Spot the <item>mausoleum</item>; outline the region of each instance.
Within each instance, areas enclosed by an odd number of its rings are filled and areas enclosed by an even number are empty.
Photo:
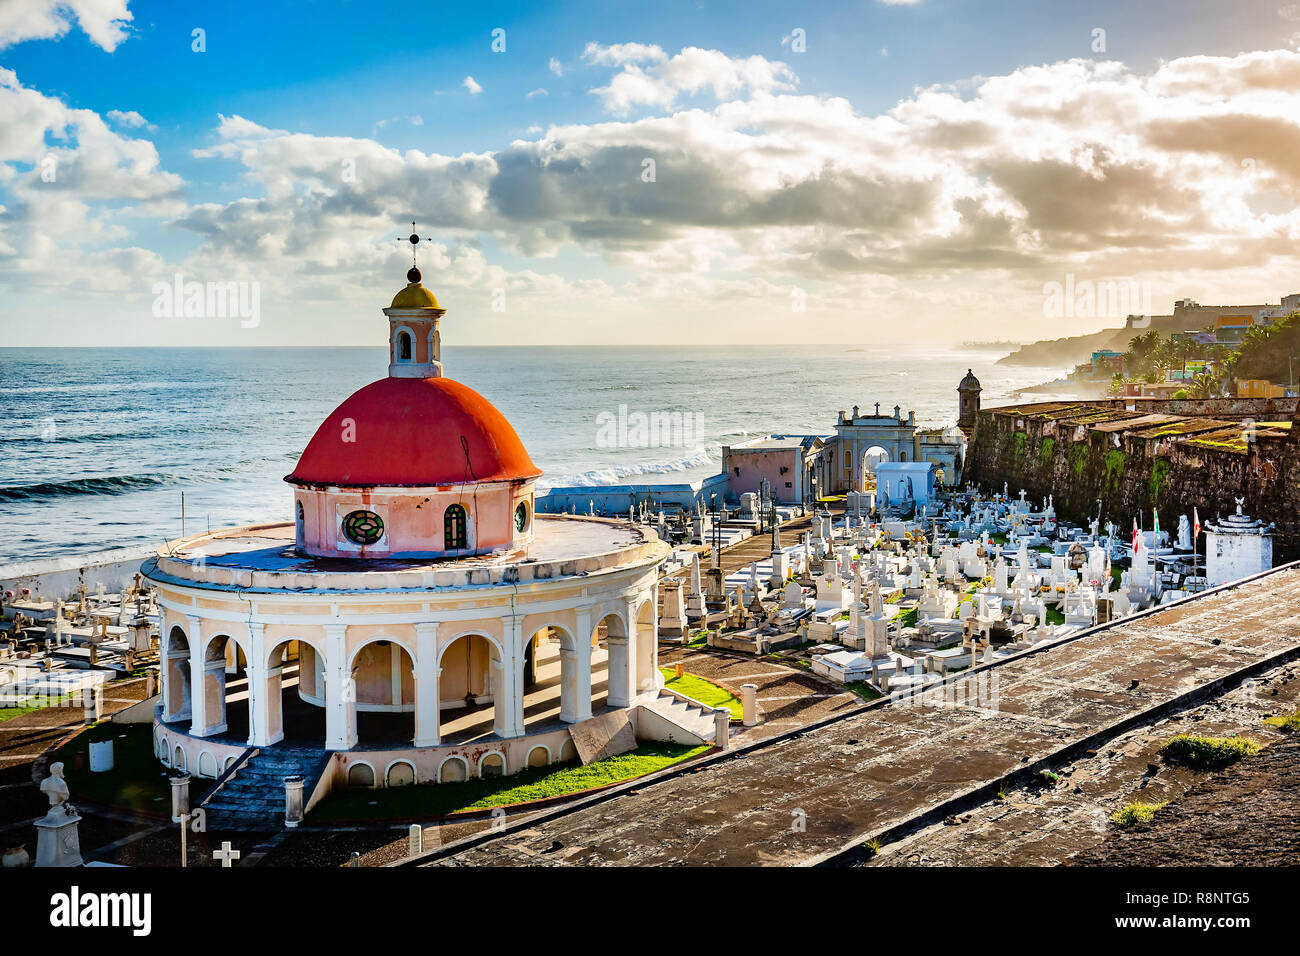
[[[293,490],[293,521],[195,534],[169,543],[142,568],[157,590],[162,616],[162,704],[155,721],[157,753],[168,766],[208,777],[278,749],[304,766],[329,758],[325,784],[375,785],[460,780],[569,759],[575,754],[569,728],[598,714],[627,709],[660,693],[655,615],[658,569],[670,549],[649,529],[618,520],[534,514],[534,485],[541,474],[513,427],[486,397],[443,374],[439,327],[444,311],[413,268],[388,309],[389,375],[349,396],[317,429],[287,480]]]

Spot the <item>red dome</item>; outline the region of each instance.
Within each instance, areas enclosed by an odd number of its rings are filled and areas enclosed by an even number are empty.
[[[447,378],[388,378],[366,385],[348,398],[321,424],[286,481],[297,484],[345,486],[425,486],[535,478],[541,475],[510,423],[488,400],[466,385]]]

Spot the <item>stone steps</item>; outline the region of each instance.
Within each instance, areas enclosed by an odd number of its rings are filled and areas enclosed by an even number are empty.
[[[291,776],[303,776],[308,793],[320,773],[324,753],[318,750],[272,747],[265,749],[251,759],[218,791],[203,806],[208,815],[207,825],[210,830],[231,830],[276,831],[284,826],[285,802],[284,779]]]
[[[683,701],[666,691],[662,691],[659,697],[652,702],[649,706],[665,718],[708,741],[715,741],[716,727],[712,711],[700,706]]]

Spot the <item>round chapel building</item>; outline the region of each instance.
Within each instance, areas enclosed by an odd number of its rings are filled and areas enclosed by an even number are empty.
[[[444,311],[415,268],[388,308],[389,375],[351,394],[318,428],[286,481],[292,490],[292,521],[221,530],[173,540],[142,568],[160,595],[162,703],[154,723],[156,751],[164,764],[200,777],[215,777],[245,764],[278,759],[280,771],[328,759],[324,788],[458,781],[574,759],[570,725],[657,696],[663,682],[657,666],[656,607],[658,568],[671,549],[650,530],[621,521],[534,513],[534,495],[540,472],[512,425],[485,396],[443,374],[439,327]]]

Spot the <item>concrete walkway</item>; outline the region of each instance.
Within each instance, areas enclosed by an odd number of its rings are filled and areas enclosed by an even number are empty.
[[[869,837],[929,821],[927,814],[945,814],[965,800],[990,797],[1009,780],[1099,743],[1249,669],[1260,670],[1300,649],[1300,569],[1290,567],[1242,584],[960,677],[976,705],[937,707],[891,702],[802,733],[781,738],[620,795],[550,815],[491,838],[472,838],[458,852],[454,845],[423,865],[668,864],[705,865],[796,865],[839,860]]]

